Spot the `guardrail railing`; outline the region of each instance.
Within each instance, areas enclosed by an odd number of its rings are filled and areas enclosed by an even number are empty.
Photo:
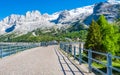
[[[40,46],[44,46],[53,45],[57,45],[58,44],[57,41],[51,41],[47,42],[42,42],[36,43],[32,43],[18,42],[20,43],[14,42],[0,42],[0,58],[4,58],[3,57],[11,55],[19,52],[22,51],[32,48],[34,48]]]
[[[3,57],[11,55],[17,53],[21,51],[27,50],[28,49],[37,47],[41,45],[40,43],[0,43],[0,58],[4,58]]]
[[[117,72],[118,75],[120,75],[120,68],[119,68],[112,66],[112,61],[113,63],[112,59],[116,59],[120,60],[120,57],[118,56],[113,56],[112,54],[108,53],[103,53],[91,50],[92,49],[86,50],[88,49],[83,49],[79,47],[77,47],[74,45],[73,47],[71,43],[60,43],[60,48],[66,52],[74,57],[74,59],[78,60],[80,65],[83,63],[86,63],[88,66],[89,72],[93,72],[92,71],[101,73],[103,75],[114,75],[113,72],[113,70]],[[96,63],[100,64],[105,67],[105,71],[101,70],[100,69],[95,67],[95,66],[92,65],[93,62],[97,62]],[[99,56],[99,55],[105,58],[106,58],[106,62],[104,62],[98,59],[95,59],[95,57],[93,57],[93,54],[95,54]],[[86,60],[83,59],[88,59]]]

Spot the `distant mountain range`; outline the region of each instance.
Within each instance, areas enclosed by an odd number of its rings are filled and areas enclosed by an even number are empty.
[[[90,23],[92,19],[93,19],[97,20],[98,18],[101,14],[105,15],[106,19],[110,22],[113,22],[116,18],[120,17],[120,4],[118,3],[100,2],[102,3],[98,3],[93,5],[83,7],[70,10],[66,10],[57,12],[52,14],[53,15],[46,14],[48,13],[42,14],[37,10],[33,11],[28,11],[25,15],[21,15],[13,14],[5,18],[1,21],[0,22],[0,35],[7,33],[13,33],[13,32],[20,35],[25,34],[34,30],[38,29],[38,28],[42,30],[47,29],[55,28],[58,29],[65,29],[69,28],[72,24],[75,28],[76,26],[73,25],[74,24],[78,24],[76,25],[82,24],[86,26],[87,27]],[[77,22],[79,23],[76,23]]]

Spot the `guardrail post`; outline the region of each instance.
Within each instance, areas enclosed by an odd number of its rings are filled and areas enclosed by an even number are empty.
[[[65,44],[63,44],[63,49],[65,52]]]
[[[70,53],[70,43],[68,46],[68,53]]]
[[[72,45],[70,45],[70,53],[72,56]]]
[[[17,44],[16,54],[19,49],[19,46]]]
[[[67,45],[65,45],[65,53],[67,50]]]
[[[82,59],[81,48],[79,46],[79,62],[80,66],[82,63]]]
[[[2,52],[2,48],[0,48],[0,56],[1,54],[0,58],[4,57],[1,55],[3,55]]]
[[[64,51],[66,51],[66,45],[64,43]]]
[[[61,42],[61,49],[63,49],[63,44]]]
[[[62,50],[64,50],[64,44],[62,42]]]
[[[63,51],[64,47],[63,43],[61,43],[61,44],[61,48]]]
[[[60,42],[60,49],[62,49],[62,44]]]
[[[92,52],[90,48],[88,51],[88,62],[89,72],[93,71],[92,70],[92,65],[91,67],[92,63]]]
[[[69,55],[70,52],[70,46],[68,44],[67,49]]]
[[[111,69],[112,65],[112,57],[110,53],[108,53],[107,56],[107,75],[112,75],[112,67]]]
[[[74,45],[74,59],[76,59],[76,47]]]
[[[69,48],[67,44],[66,47],[66,53],[68,53]]]
[[[9,52],[9,55],[11,55],[12,49],[11,51],[11,46],[9,44],[8,48]]]

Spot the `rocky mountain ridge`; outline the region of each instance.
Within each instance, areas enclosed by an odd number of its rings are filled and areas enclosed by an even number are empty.
[[[78,24],[89,25],[92,19],[93,19],[97,20],[98,18],[101,14],[105,15],[106,19],[110,22],[113,22],[115,19],[120,17],[119,10],[120,12],[120,4],[115,2],[116,3],[112,2],[111,3],[109,2],[100,2],[102,3],[98,3],[93,5],[83,7],[70,10],[66,10],[54,13],[50,15],[46,13],[45,14],[41,14],[40,11],[37,10],[33,11],[29,11],[24,15],[19,15],[13,14],[5,18],[1,21],[0,22],[0,35],[7,33],[13,33],[13,32],[19,35],[25,34],[34,30],[38,29],[38,28],[43,30],[46,29],[48,30],[49,29],[53,28],[58,29],[62,28],[64,29],[68,29],[66,28],[74,24]],[[77,22],[78,22],[80,23],[76,23]],[[73,26],[76,27],[78,26]]]
[[[44,14],[41,14],[38,10],[34,11],[29,11],[24,15],[19,15],[13,14],[5,18],[1,21],[0,22],[0,34],[8,33],[11,32],[15,32],[19,34],[23,34],[29,32],[38,28],[44,29],[47,28],[56,27],[58,28],[63,27],[69,25],[74,22],[78,21],[82,21],[84,17],[85,19],[87,15],[88,17],[91,13],[92,15],[93,9],[93,5],[91,6],[87,6],[80,8],[78,8],[70,10],[66,10],[54,13],[52,15],[46,14],[48,13]]]

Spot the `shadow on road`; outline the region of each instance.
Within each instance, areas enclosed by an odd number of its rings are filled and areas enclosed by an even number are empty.
[[[58,61],[59,61],[61,67],[64,74],[65,75],[67,75],[67,72],[71,72],[73,75],[77,75],[75,73],[77,72],[78,75],[79,72],[79,75],[84,75],[82,71],[81,73],[81,70],[73,63],[66,57],[68,59],[65,59],[65,56],[56,48],[54,48],[55,52],[58,57]],[[71,65],[75,67],[77,70],[77,71],[73,71],[75,70],[71,67]],[[67,65],[67,68],[69,68],[69,70],[66,70],[66,67],[63,65]],[[64,62],[64,63],[63,64],[63,62]]]

